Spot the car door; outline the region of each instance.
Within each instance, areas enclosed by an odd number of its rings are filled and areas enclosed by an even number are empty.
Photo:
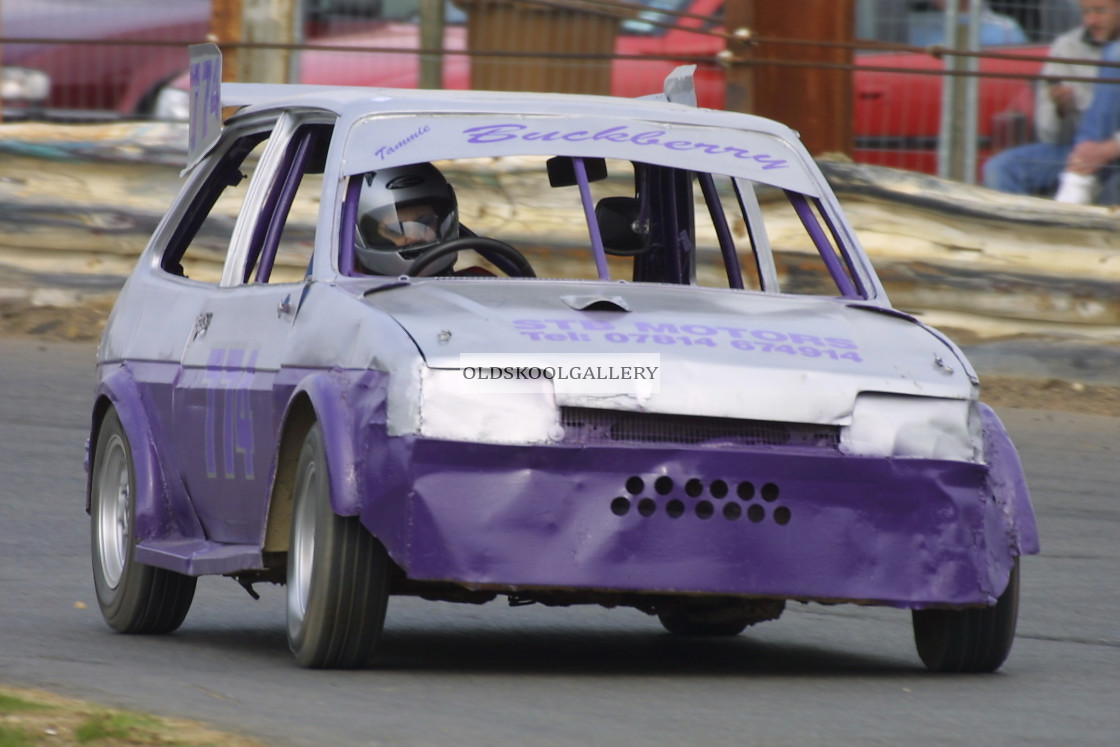
[[[304,293],[317,216],[306,208],[293,210],[300,194],[313,193],[301,202],[314,206],[322,183],[310,178],[308,171],[329,138],[329,130],[286,115],[279,118],[260,157],[234,231],[221,282],[207,295],[183,353],[173,402],[182,473],[193,504],[210,540],[234,544],[256,544],[263,537],[279,422],[294,383],[280,381],[291,330]]]

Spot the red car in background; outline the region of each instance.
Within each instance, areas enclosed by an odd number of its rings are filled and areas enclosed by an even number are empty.
[[[936,173],[940,126],[943,60],[925,52],[887,52],[861,51],[856,54],[853,80],[855,144],[852,154],[855,161]],[[681,62],[660,57],[707,58],[697,67],[696,84],[700,106],[724,108],[724,68],[717,63],[717,55],[726,48],[723,38],[703,31],[722,31],[723,0],[645,0],[651,9],[621,23],[611,70],[611,95],[631,97],[657,92],[664,77]],[[1036,26],[1023,29],[1029,43],[997,49],[1024,59],[983,59],[979,64],[981,74],[1008,74],[1021,77],[981,77],[979,86],[978,145],[980,161],[1001,148],[1030,138],[1033,103],[1032,77],[1038,73],[1049,44],[1040,41],[1077,23],[1076,4],[1069,0],[1037,0]],[[322,39],[301,54],[302,82],[411,88],[419,85],[419,60],[411,51],[419,48],[419,28],[414,18],[391,22],[368,33]],[[877,41],[908,43],[908,28],[940,23],[938,13],[908,0],[857,1],[857,31]],[[452,52],[443,58],[443,88],[462,89],[471,87],[470,58],[462,53],[467,48],[467,31],[462,14],[451,14],[445,32],[445,49]],[[407,53],[337,51],[342,46],[369,49],[399,49]],[[689,13],[681,17],[664,14],[661,10]]]
[[[208,31],[210,0],[3,0],[0,33],[6,39],[45,36],[103,40],[105,44],[4,44],[4,117],[35,112],[54,118],[154,117],[179,118],[186,116],[187,81],[184,73],[169,86],[164,83],[186,69],[186,43],[202,40]],[[301,83],[413,88],[418,86],[420,37],[417,0],[306,0],[308,48],[299,54]],[[854,160],[935,173],[940,125],[942,76],[943,61],[925,52],[868,52],[857,52],[854,76]],[[700,58],[695,82],[702,107],[724,107],[724,69],[716,60],[725,47],[722,37],[702,32],[721,29],[724,0],[641,0],[649,9],[621,22],[611,65],[611,95],[631,97],[658,91],[666,74],[681,62]],[[1022,78],[982,78],[979,87],[979,150],[981,159],[1016,139],[1029,138],[1033,88],[1029,80],[1042,64],[1036,59],[1010,60],[983,59],[981,73],[1017,73]],[[932,11],[915,0],[856,0],[856,27],[859,38],[906,43],[909,31],[922,22],[928,27]],[[1049,36],[1077,23],[1076,0],[1033,0],[1034,26],[1025,26],[1029,44],[998,50],[1035,58],[1045,55]],[[465,12],[448,2],[444,40],[443,87],[462,90],[471,86]],[[32,89],[43,72],[50,74],[50,93],[43,101],[13,102],[7,91]],[[130,40],[170,41],[172,46],[129,45]]]
[[[156,93],[188,65],[187,44],[204,39],[209,31],[210,0],[1,0],[0,5],[0,37],[6,40],[0,47],[0,89],[5,120],[32,118],[87,120],[136,116],[150,113]],[[35,40],[20,44],[15,39]]]
[[[651,8],[639,17],[621,21],[614,52],[619,57],[611,62],[611,96],[636,97],[659,91],[664,77],[685,60],[695,57],[708,58],[711,62],[699,65],[696,76],[697,94],[703,107],[724,108],[724,69],[715,62],[715,56],[725,48],[722,37],[696,32],[719,30],[724,0],[639,0]],[[301,53],[301,83],[417,88],[420,81],[420,63],[415,51],[420,48],[418,21],[414,13],[405,13],[374,30],[318,39]],[[465,13],[448,3],[444,40],[445,56],[443,66],[443,88],[461,90],[471,87],[471,61],[467,54],[467,30]],[[659,9],[687,11],[692,17],[678,17],[661,13]],[[400,51],[362,52],[363,48]],[[524,64],[521,60],[511,60],[510,65]],[[356,51],[339,51],[344,46]]]
[[[154,117],[159,93],[188,67],[188,45],[206,40],[210,31],[212,0],[0,0],[0,111],[6,120],[35,119],[82,121]],[[381,0],[303,0],[305,39],[337,33],[339,29],[365,27],[380,13]]]
[[[937,173],[937,151],[941,121],[942,75],[920,73],[925,69],[932,73],[944,69],[944,61],[928,54],[887,53],[860,55],[854,79],[854,125],[855,143],[851,155],[856,162],[905,168],[930,173]],[[977,101],[978,153],[980,162],[1001,149],[1033,139],[1034,89],[1028,77],[981,77]],[[1046,56],[1047,46],[1000,49],[1008,54],[1036,59],[982,59],[979,71],[985,76],[1008,74],[1016,76],[1037,75],[1042,65],[1036,58]],[[895,71],[901,67],[915,72],[900,73]]]

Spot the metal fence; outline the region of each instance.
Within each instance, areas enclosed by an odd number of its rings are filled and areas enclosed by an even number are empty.
[[[726,78],[737,65],[752,65],[752,53],[772,41],[775,53],[796,58],[796,40],[767,40],[764,29],[751,29],[750,40],[724,25],[724,0],[270,0],[162,0],[87,0],[62,6],[45,0],[0,0],[0,53],[3,59],[3,115],[6,121],[44,119],[87,121],[110,118],[182,117],[185,111],[186,45],[217,36],[227,54],[243,58],[233,75],[249,81],[269,77],[308,83],[589,92],[633,96],[657,92],[665,75],[678,64],[693,62],[701,105],[724,107]],[[853,0],[855,38],[852,42],[853,157],[858,161],[973,179],[984,159],[1001,148],[1033,138],[1035,80],[1053,36],[1080,23],[1077,0],[976,0],[969,9],[941,0]],[[243,12],[229,28],[214,28],[228,5]],[[271,8],[292,9],[294,20],[269,14]]]

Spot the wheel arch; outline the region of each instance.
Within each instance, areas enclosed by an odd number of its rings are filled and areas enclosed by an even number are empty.
[[[987,490],[1003,510],[1003,518],[1014,555],[1035,554],[1040,551],[1040,546],[1036,521],[1025,476],[1018,453],[1001,421],[992,408],[981,402],[980,407],[985,437],[985,448],[988,464]]]
[[[292,511],[292,499],[299,456],[307,433],[316,422],[320,424],[324,444],[332,507],[338,515],[357,515],[359,511],[359,495],[355,465],[352,419],[347,407],[344,387],[332,374],[324,372],[308,377],[294,392],[284,413],[277,453],[277,463],[271,493],[263,547],[264,552],[285,552],[288,548]]]
[[[264,552],[286,552],[289,548],[294,489],[300,453],[307,434],[316,420],[314,406],[309,396],[304,392],[300,392],[291,401],[285,414],[277,450],[277,463],[270,496],[263,548]]]
[[[133,465],[135,500],[135,529],[138,539],[177,537],[190,538],[204,538],[202,528],[186,497],[185,489],[175,491],[159,457],[157,442],[140,388],[127,369],[122,367],[107,376],[100,382],[92,411],[90,436],[87,445],[86,468],[87,474],[85,507],[88,514],[91,505],[93,468],[97,456],[96,449],[102,426],[110,410],[115,411],[127,439]]]

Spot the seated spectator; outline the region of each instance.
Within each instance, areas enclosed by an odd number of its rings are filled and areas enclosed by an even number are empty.
[[[1023,44],[1028,43],[1028,36],[1013,18],[993,12],[985,1],[981,6],[980,19],[979,41],[980,47]],[[935,44],[946,44],[944,11],[948,0],[932,0],[930,4],[934,12],[918,12],[912,14],[909,23],[909,44],[916,46],[929,46]],[[958,13],[958,22],[963,25],[970,23],[969,0],[959,0]]]
[[[1008,193],[1045,196],[1052,195],[1059,201],[1087,204],[1097,199],[1104,204],[1120,204],[1120,172],[1110,162],[1120,156],[1120,144],[1112,138],[1120,129],[1120,86],[1106,81],[1120,79],[1120,68],[1102,67],[1099,71],[1100,83],[1061,80],[1066,77],[1090,77],[1099,74],[1093,66],[1048,61],[1042,69],[1043,81],[1036,97],[1035,127],[1039,141],[1004,151],[991,158],[984,166],[984,185]],[[1074,59],[1120,61],[1120,43],[1110,43],[1120,39],[1120,0],[1079,0],[1084,24],[1056,38],[1050,48],[1050,57]]]

